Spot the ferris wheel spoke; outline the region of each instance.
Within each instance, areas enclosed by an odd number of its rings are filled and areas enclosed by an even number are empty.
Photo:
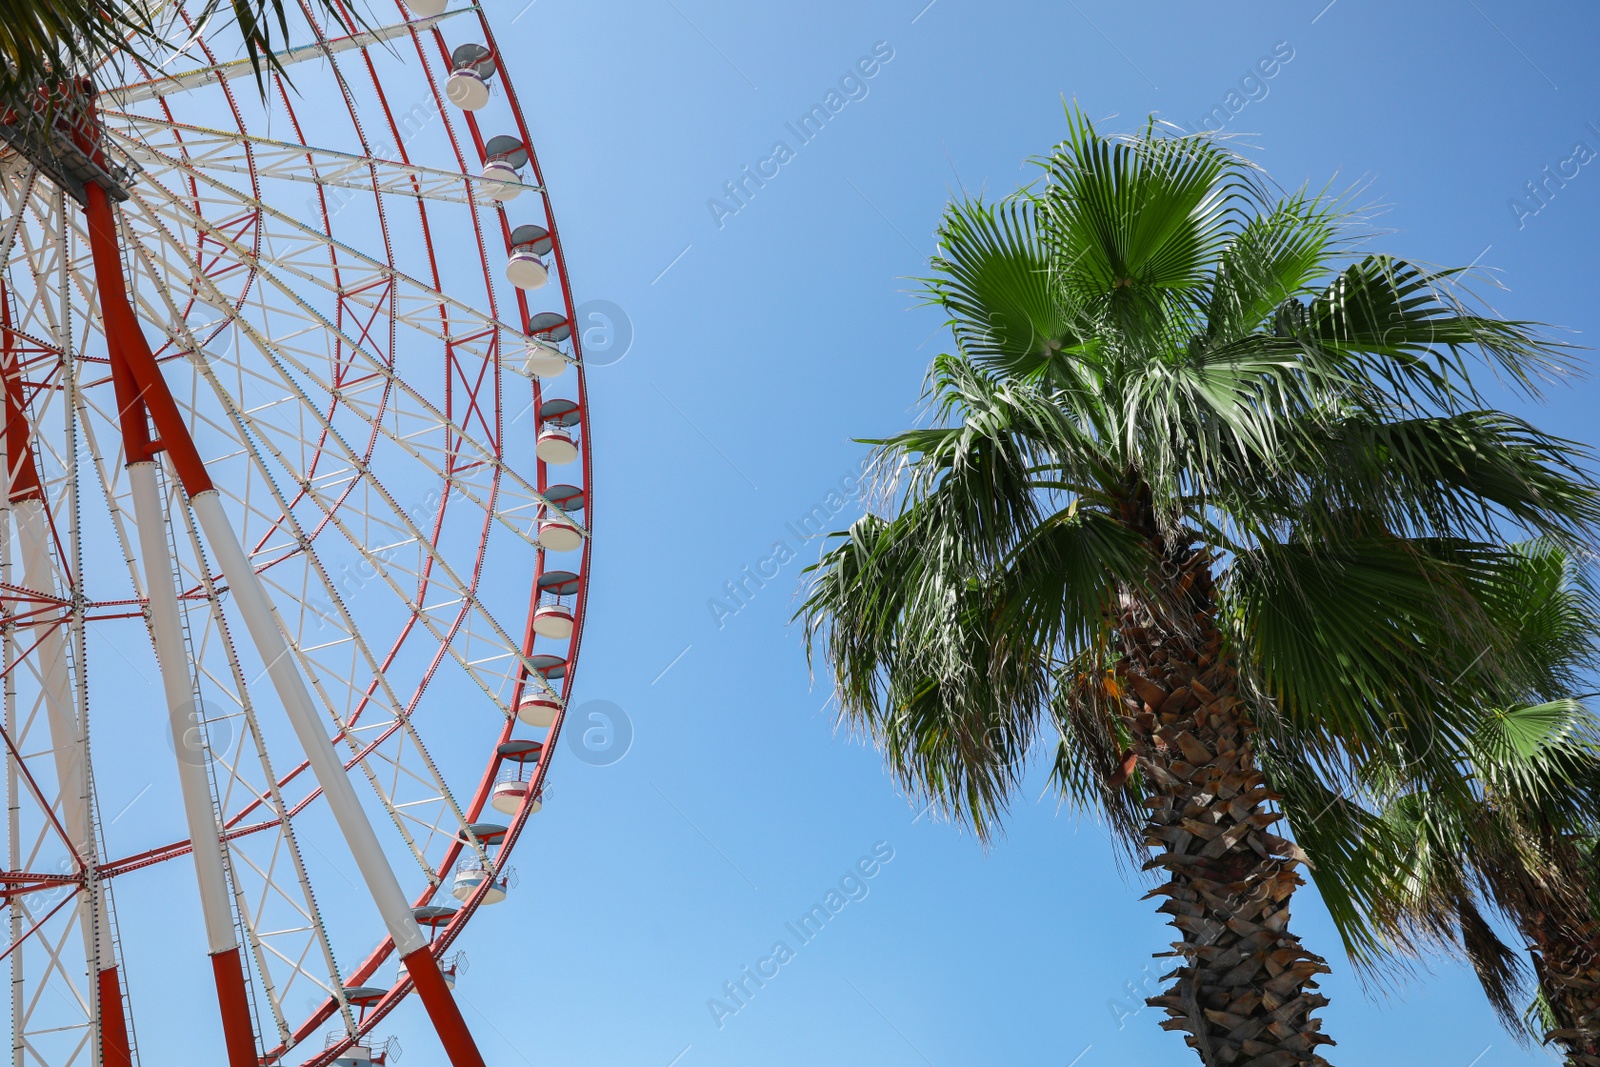
[[[451,563],[433,545],[413,519],[388,494],[381,483],[374,477],[363,456],[344,442],[344,438],[305,394],[293,375],[281,372],[281,384],[302,401],[294,412],[315,421],[319,440],[337,446],[345,463],[373,492],[383,497],[394,522],[426,553],[429,562],[464,600],[476,602],[473,585],[457,575]],[[260,412],[248,412],[224,389],[206,361],[195,365],[238,428],[238,437],[247,451],[253,451],[248,442],[253,435],[274,452],[275,467],[299,481],[298,467],[272,445],[279,434]],[[386,575],[394,568],[367,549],[366,531],[352,531],[340,520],[337,509],[313,484],[302,485],[305,498],[321,508],[326,519],[339,526],[351,545],[366,557],[367,563]],[[484,617],[502,646],[514,648],[518,644],[491,616]],[[262,339],[257,348],[276,367],[282,348]],[[497,512],[496,518],[530,543],[534,540],[512,520]],[[287,433],[288,443],[301,448],[308,442],[297,429]],[[452,488],[465,488],[466,482],[459,477],[447,480]],[[277,502],[292,524],[293,520],[285,500]],[[404,447],[406,435],[393,434],[391,438]],[[408,606],[420,613],[421,605],[407,597]],[[298,544],[305,536],[296,528],[291,534]],[[495,473],[510,471],[496,460],[494,464]],[[530,489],[527,496],[543,502],[543,497]],[[430,623],[434,636],[443,637],[445,633]],[[420,456],[420,449],[411,441],[408,450]],[[475,674],[468,659],[461,659],[462,665]],[[270,467],[258,457],[264,475]],[[262,271],[263,280],[272,281],[270,272]],[[408,595],[391,582],[397,595]],[[549,511],[560,513],[560,509],[546,505]],[[484,684],[486,693],[494,688]],[[243,323],[240,328],[253,333]]]
[[[523,192],[543,192],[543,187],[502,178],[435,169],[392,159],[282,141],[255,135],[197,127],[134,113],[112,113],[106,117],[125,123],[129,129],[113,131],[121,151],[130,158],[162,168],[170,165],[168,154],[152,150],[157,143],[149,134],[181,135],[182,160],[190,168],[250,175],[254,180],[279,180],[445,203],[466,204],[482,203],[467,194],[470,187],[482,194],[503,193],[507,199]]]
[[[254,69],[247,58],[168,75],[161,75],[137,82],[100,90],[120,108],[132,103],[171,96],[188,90],[224,82],[233,77],[254,77]],[[280,66],[285,67],[388,41],[412,33],[430,29],[452,16],[476,10],[475,5],[403,23],[399,23],[277,52],[272,56]]]
[[[271,441],[277,436],[263,421],[259,412],[246,412],[239,407],[209,372],[204,372],[211,384],[213,391],[238,427],[238,439],[246,443],[246,451],[254,452],[248,442],[253,438],[260,439],[272,447]],[[337,520],[336,503],[330,501],[313,487],[306,492],[307,498],[321,505],[329,519]],[[464,596],[470,598],[470,589],[455,578],[443,557],[430,551],[431,561],[439,565]],[[371,541],[368,531],[353,531],[344,528],[348,541],[365,553]],[[405,534],[411,543],[431,546],[424,538],[420,527],[408,520],[405,527]],[[282,453],[274,452],[275,466],[294,477],[296,468],[286,460]],[[358,471],[366,465],[351,449],[345,448],[345,457],[352,471]],[[381,679],[387,677],[363,645],[363,656],[369,668]],[[506,631],[490,618],[497,640],[505,645],[514,645]],[[304,543],[305,534],[296,529],[284,528],[289,541],[296,545]],[[392,569],[385,560],[369,553],[369,562],[376,562],[375,569],[386,574]],[[307,604],[305,590],[289,590],[291,603]],[[281,514],[288,515],[292,512],[286,502],[274,492],[274,501]],[[362,475],[374,489],[382,491],[381,483],[371,479],[371,474],[369,470]],[[323,431],[333,440],[340,440],[332,430],[331,424],[321,423]],[[257,456],[255,461],[265,475],[269,466],[263,457]],[[462,659],[462,664],[475,674],[481,674],[468,659]],[[487,684],[480,680],[480,686],[492,694],[500,687]],[[394,514],[403,518],[406,514],[390,499]],[[331,584],[323,577],[324,590],[333,596]],[[258,511],[276,527],[281,525],[278,520]],[[306,444],[302,437],[294,436],[291,443],[301,445]],[[353,640],[359,641],[355,627],[351,625],[349,632]],[[286,376],[283,381],[284,385],[295,386],[294,381]],[[435,636],[443,638],[446,631],[435,628]],[[398,708],[399,702],[390,694],[390,704]],[[325,614],[318,617],[320,622],[327,622],[331,616]],[[310,409],[310,399],[304,397],[304,407]],[[420,746],[420,739],[413,736],[414,742]],[[396,592],[405,594],[397,585]],[[241,500],[248,508],[249,500]],[[440,789],[447,794],[440,782]],[[273,484],[269,476],[268,485]],[[420,582],[420,571],[416,577]]]
[[[263,234],[263,245],[268,251],[272,268],[335,294],[369,292],[377,282],[392,281],[399,287],[406,310],[396,315],[408,325],[441,338],[447,337],[440,318],[441,311],[448,311],[450,318],[444,319],[458,334],[469,335],[481,329],[517,335],[521,332],[449,293],[428,284],[232,186],[202,168],[162,150],[145,145],[150,174],[159,180],[165,171],[201,184],[221,203],[247,207],[280,227]],[[136,197],[154,219],[168,219],[179,227],[196,229],[226,248],[229,253],[258,270],[268,265],[257,251],[222,231],[216,224],[195,210],[189,198],[159,186],[165,195],[156,203],[149,202],[147,186]],[[335,284],[327,275],[329,249],[340,253],[342,284]]]
[[[452,1058],[469,1067],[483,1064],[402,890],[318,715],[300,660],[295,656],[268,591],[251,563],[192,440],[189,431],[122,292],[119,261],[114,281],[105,271],[100,274],[104,310],[130,325],[129,334],[111,356],[140,387],[139,400],[146,408],[189,501],[189,506],[224,578],[272,685],[310,764],[330,810],[394,944]],[[116,230],[105,191],[91,185],[86,188],[96,235],[111,241]],[[207,376],[222,401],[229,402],[213,375]],[[240,443],[253,452],[242,432]]]
[[[302,271],[295,270],[290,257],[275,254],[270,267],[255,258],[252,251],[234,242],[231,251],[252,263],[256,273],[327,334],[332,334],[354,355],[361,356],[368,381],[347,386],[317,378],[308,361],[322,354],[308,351],[303,359],[289,343],[295,335],[269,338],[242,319],[234,322],[264,354],[269,354],[363,417],[394,443],[423,459],[426,453],[418,441],[424,435],[441,428],[451,431],[451,448],[436,447],[433,469],[471,497],[478,506],[486,507],[486,497],[473,494],[467,484],[454,477],[452,470],[487,465],[513,482],[501,490],[510,503],[497,509],[497,518],[518,537],[538,548],[532,513],[544,508],[566,519],[584,537],[583,526],[549,502],[498,455],[479,444],[475,436],[434,407],[398,374],[392,364],[377,357],[358,339],[342,332],[277,275],[287,262],[291,273],[335,293],[340,290],[318,272],[323,255],[307,257],[315,267]],[[414,317],[395,315],[394,324],[420,328],[426,335],[450,342],[460,359],[470,359],[476,346],[482,360],[493,350],[449,335]],[[183,218],[221,242],[229,240],[175,198],[168,202]],[[400,415],[387,400],[393,394],[402,394],[417,406],[414,425],[399,426]],[[345,286],[339,297],[357,304],[373,287],[359,283]],[[436,315],[446,297],[429,288],[418,300]],[[374,276],[402,280],[420,288],[422,283],[397,275],[369,260]],[[307,245],[324,247],[328,240],[305,228],[295,236]],[[494,342],[509,327],[491,320],[480,323]],[[366,394],[378,395],[380,403],[366,403]],[[221,303],[221,295],[214,292],[208,303]],[[208,282],[197,273],[194,282],[199,287]],[[192,351],[200,348],[191,337],[187,343]],[[375,311],[382,309],[375,300],[369,306]],[[309,326],[303,336],[317,336]]]
[[[209,675],[215,688],[236,704],[247,726],[235,759],[223,762],[231,780],[239,781],[247,794],[262,797],[275,818],[275,832],[267,845],[253,835],[229,837],[228,852],[237,907],[280,1042],[287,1046],[293,1037],[284,1008],[289,997],[297,994],[296,982],[307,981],[339,1000],[346,1028],[354,1026],[325,920],[316,901],[297,836],[289,803],[284,797],[261,725],[257,718],[243,667],[238,658],[193,515],[183,503],[181,489],[172,487],[169,513],[181,516],[198,586],[204,591],[207,610],[202,653],[214,643],[226,667],[226,678]],[[248,740],[263,774],[260,785],[242,775],[243,750]],[[297,953],[279,949],[292,923],[310,928]],[[279,859],[288,856],[293,876],[293,892],[277,877]],[[322,964],[321,976],[306,967],[305,962],[314,943]],[[266,862],[259,858],[263,848],[270,852]],[[273,962],[293,962],[286,970]]]

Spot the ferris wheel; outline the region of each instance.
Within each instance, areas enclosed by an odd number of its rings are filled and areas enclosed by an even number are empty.
[[[509,857],[538,810],[574,675],[588,585],[590,494],[587,397],[572,292],[528,125],[481,6],[379,0],[389,15],[330,27],[303,1],[264,94],[232,31],[195,24],[201,9],[162,8],[164,37],[186,44],[166,61],[45,88],[0,112],[0,325],[5,415],[0,526],[0,670],[7,808],[0,967],[9,970],[12,1065],[225,1062],[232,1066],[383,1063],[388,1046],[372,1032],[413,990],[456,1067],[483,1063],[454,996],[462,931],[520,885]]]

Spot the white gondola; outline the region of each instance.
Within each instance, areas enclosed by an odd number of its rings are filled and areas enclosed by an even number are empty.
[[[575,461],[579,455],[579,449],[573,428],[581,423],[581,410],[574,401],[563,399],[553,399],[541,405],[539,419],[541,427],[536,444],[536,453],[541,460],[551,465],[564,465]]]
[[[509,768],[501,772],[501,780],[496,782],[491,794],[491,806],[498,812],[508,815],[516,815],[527,801],[529,813],[538,813],[542,808],[542,802],[537,798],[528,800],[533,784],[517,776],[518,770]]]
[[[533,627],[537,635],[562,641],[571,636],[574,628],[576,595],[580,585],[579,576],[569,571],[553,570],[542,573],[537,582],[539,601],[534,613]]]
[[[560,516],[550,516],[539,521],[537,541],[549,551],[563,552],[577,550],[583,543],[582,534],[574,523]]]
[[[392,1037],[385,1040],[376,1040],[369,1036],[360,1039],[353,1045],[340,1053],[332,1062],[331,1067],[384,1067],[392,1059],[399,1059],[398,1040]],[[343,1029],[330,1032],[326,1035],[325,1047],[330,1048],[342,1043],[348,1038]]]
[[[527,342],[523,364],[523,370],[529,376],[542,379],[551,379],[561,376],[567,369],[569,361],[561,350],[551,343],[538,339],[530,338]]]
[[[515,199],[521,192],[520,173],[503,160],[491,160],[485,167],[482,173],[487,193],[496,201],[507,202]]]
[[[538,635],[558,640],[569,638],[574,628],[574,615],[570,605],[558,602],[542,605],[536,610],[533,625],[535,631]]]
[[[523,695],[518,704],[518,719],[527,725],[545,728],[551,727],[563,705],[553,691],[566,674],[566,660],[558,656],[541,653],[529,657],[529,666],[533,675],[525,682]],[[500,755],[507,756],[511,746],[534,746],[533,755],[513,758],[537,758],[538,742],[510,741],[500,745]]]
[[[547,511],[539,517],[537,532],[537,541],[545,550],[559,552],[572,551],[582,546],[584,537],[574,517],[584,509],[584,492],[574,486],[562,484],[548,487],[542,494],[547,502],[562,513]]]
[[[517,706],[517,718],[526,725],[542,728],[548,728],[553,725],[556,716],[560,711],[562,706],[558,699],[541,692],[525,694]]]
[[[506,271],[507,278],[515,287],[527,291],[537,290],[547,284],[549,276],[548,267],[543,258],[536,253],[526,249],[520,249],[513,252],[509,258]]]
[[[494,55],[488,48],[478,44],[463,44],[454,50],[451,57],[452,72],[445,86],[446,96],[454,104],[466,111],[477,111],[487,105],[490,97],[489,82],[496,70]]]
[[[565,427],[548,424],[540,433],[536,445],[536,453],[541,460],[552,465],[564,465],[575,461],[579,452],[574,433]]]
[[[515,739],[501,743],[497,748],[497,754],[503,762],[491,794],[491,805],[495,810],[507,815],[516,815],[526,804],[530,814],[538,812],[542,806],[540,798],[533,789],[544,747],[542,742],[523,739]]]
[[[501,902],[506,898],[509,887],[507,879],[493,877],[475,856],[462,861],[458,864],[452,885],[452,896],[465,903],[486,883],[490,884],[480,901],[484,906]]]
[[[529,319],[529,331],[523,369],[530,376],[545,379],[559,377],[567,368],[569,360],[558,346],[571,336],[570,324],[564,315],[553,312],[540,312]]]
[[[447,0],[406,0],[406,6],[413,16],[420,18],[434,17],[441,14],[447,9]]]
[[[521,168],[527,164],[529,156],[522,142],[516,138],[504,135],[499,135],[490,139],[484,147],[486,162],[482,175],[486,180],[484,189],[492,199],[501,202],[508,202],[515,199],[522,191]]]
[[[526,224],[516,228],[511,235],[511,248],[506,269],[507,279],[517,288],[527,291],[536,290],[544,286],[549,281],[549,268],[543,256],[551,251],[553,244],[546,229],[538,225]]]

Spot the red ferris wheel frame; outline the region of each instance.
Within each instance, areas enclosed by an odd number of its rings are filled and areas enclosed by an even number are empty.
[[[122,256],[107,190],[91,180],[83,187],[109,353],[108,362],[122,412],[125,452],[130,464],[149,461],[155,451],[165,451],[191,499],[210,490],[210,481],[125,293],[121,293]],[[495,884],[488,878],[443,924],[434,926],[428,944],[406,956],[407,970],[385,993],[364,1005],[357,1031],[304,1062],[308,1067],[330,1064],[417,988],[454,1064],[482,1063],[438,969],[437,959],[456,941]],[[577,382],[577,412],[581,435],[582,504],[591,530],[593,509],[588,406],[576,309],[557,227],[529,129],[506,71],[501,67],[502,83],[543,205],[552,257],[561,286]],[[231,1064],[276,1063],[341,1008],[332,997],[275,1048],[259,1049],[239,955],[230,964],[213,957]],[[5,336],[8,455],[27,458],[10,481],[13,502],[37,492],[38,478],[33,472],[19,353],[28,339],[13,328],[7,301]],[[194,852],[192,840],[100,863],[73,876],[56,877],[25,871],[7,871],[0,900],[60,886],[110,879]],[[475,366],[454,341],[445,345],[446,380],[460,384],[466,399],[461,424],[475,418],[500,448],[506,441],[498,402],[489,406],[494,426],[480,401],[486,387],[501,394],[501,366]],[[527,794],[530,801],[540,796],[572,688],[587,605],[591,539],[584,537],[570,642],[560,683],[560,703]],[[99,976],[99,1039],[106,1064],[133,1062],[115,959]],[[407,29],[441,112],[447,106],[427,55],[431,44],[449,69],[450,51],[436,18],[409,19]],[[518,708],[529,684],[545,552],[538,551],[519,653],[522,666],[509,705]],[[488,801],[517,721],[508,716],[465,812],[474,825]],[[359,46],[402,163],[408,163],[405,141],[364,44]],[[392,935],[346,976],[346,987],[363,986],[397,948]],[[273,820],[243,821],[266,802],[264,795],[224,822],[223,841],[269,828]],[[497,864],[502,868],[536,806],[524,802],[498,840]],[[475,114],[463,113],[478,168],[489,162],[489,154]],[[442,876],[475,841],[470,834],[449,847],[438,868]],[[517,288],[515,295],[522,334],[531,334],[535,326],[526,293]],[[494,290],[483,230],[474,223],[487,292]],[[500,54],[482,9],[476,8],[477,27],[492,54]],[[411,902],[413,909],[427,909],[440,886],[431,884]],[[225,76],[218,78],[242,133],[244,121]],[[317,193],[323,226],[332,233],[332,215],[324,189]],[[537,463],[537,490],[542,494],[551,486],[544,460]],[[507,251],[512,245],[512,226],[503,208],[498,213]],[[473,170],[452,133],[462,175]],[[287,783],[312,767],[309,758],[282,778]],[[159,437],[152,447],[142,409],[146,409]],[[247,152],[252,188],[260,188],[253,155]],[[532,404],[537,407],[544,401],[540,381],[534,378]],[[316,30],[330,64],[334,45]],[[437,276],[436,251],[429,239],[426,255]],[[139,606],[109,602],[94,606],[106,610]],[[366,309],[352,302],[347,308],[355,321]],[[292,117],[295,109],[279,84],[282,103]],[[318,786],[301,803],[302,808],[325,791]],[[23,762],[10,737],[5,738],[14,759]],[[346,312],[346,294],[340,292],[340,314]],[[348,773],[361,757],[343,762]],[[98,145],[79,145],[97,155]]]

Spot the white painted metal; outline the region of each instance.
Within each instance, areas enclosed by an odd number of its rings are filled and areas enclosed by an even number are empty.
[[[428,942],[412,915],[409,904],[356,795],[341,760],[330,741],[279,624],[277,612],[243,550],[214,489],[191,497],[191,506],[233,594],[236,603],[269,676],[377,908],[401,957],[426,946]]]
[[[49,726],[63,821],[70,844],[83,868],[94,868],[99,862],[89,814],[89,785],[86,774],[86,742],[75,707],[65,645],[59,624],[52,622],[35,625],[47,718]],[[56,596],[56,572],[50,549],[50,531],[41,500],[31,499],[18,502],[12,507],[24,569],[24,584],[32,591]],[[80,906],[87,959],[110,961],[114,958],[104,892],[89,892]]]
[[[240,187],[248,187],[251,178],[281,180],[358,191],[371,195],[375,184],[380,193],[413,197],[444,203],[467,203],[469,187],[498,200],[510,200],[524,191],[540,191],[540,186],[523,183],[515,170],[504,164],[492,164],[480,175],[441,170],[387,158],[199,127],[146,115],[109,111],[104,117],[121,150],[142,164],[162,165],[147,146],[182,136],[186,165],[202,171],[235,173]],[[420,122],[430,117],[425,108],[407,121]]]
[[[171,95],[185,90],[218,83],[232,77],[249,79],[253,71],[248,59],[240,59],[149,80],[109,90],[108,94],[119,106]],[[335,54],[395,39],[416,30],[425,30],[452,16],[473,10],[469,7],[410,22],[394,24],[326,41],[280,51],[276,55],[279,64],[284,67],[310,60],[326,59]]]
[[[210,778],[205,769],[202,746],[194,737],[203,726],[183,634],[155,462],[146,461],[130,464],[128,469],[149,602],[148,624],[154,640],[167,705],[186,820],[191,840],[209,949],[212,954],[238,949]]]

